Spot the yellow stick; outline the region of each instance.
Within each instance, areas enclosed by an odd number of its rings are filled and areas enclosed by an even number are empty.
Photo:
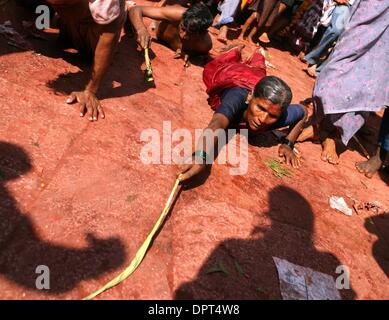
[[[145,60],[146,68],[144,76],[145,74],[145,80],[149,82],[154,80],[153,75],[150,58],[149,55],[149,49],[147,48],[144,49],[145,56]]]
[[[174,197],[179,187],[179,181],[177,178],[168,199],[161,213],[159,218],[154,226],[152,230],[142,245],[138,250],[134,258],[131,262],[129,266],[120,274],[116,277],[107,283],[102,287],[98,290],[83,299],[84,300],[91,300],[100,294],[109,289],[117,285],[126,279],[135,271],[142,261],[147,251],[154,236],[159,229],[166,217],[169,211],[174,199]]]

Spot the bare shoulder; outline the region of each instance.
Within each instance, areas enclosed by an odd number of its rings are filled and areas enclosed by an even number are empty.
[[[138,7],[142,12],[142,16],[145,17],[158,20],[164,20],[168,21],[172,23],[176,23],[180,22],[183,16],[183,15],[187,9],[181,6],[177,5],[173,5],[171,6],[160,7],[146,6],[142,6]]]

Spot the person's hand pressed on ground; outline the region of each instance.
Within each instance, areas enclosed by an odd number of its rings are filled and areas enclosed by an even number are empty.
[[[297,156],[293,150],[289,146],[285,144],[281,144],[278,151],[279,156],[282,160],[282,161],[288,165],[292,166],[295,169],[301,168],[300,167],[302,163],[301,157]]]
[[[301,133],[303,129],[303,127],[307,120],[308,116],[308,111],[306,107],[302,104],[299,105],[304,111],[304,116],[295,126],[291,128],[289,133],[285,140],[280,146],[278,152],[279,155],[287,165],[291,165],[293,168],[297,169],[301,166],[302,162],[302,157],[295,154],[294,149],[294,144],[297,139]]]
[[[82,117],[87,113],[90,121],[97,121],[99,117],[106,118],[102,107],[96,96],[103,78],[111,62],[114,51],[119,39],[123,23],[123,19],[119,17],[108,25],[99,25],[99,36],[96,47],[94,51],[94,60],[90,80],[83,91],[76,92],[72,92],[65,103],[71,104],[78,102],[80,105],[80,116]]]
[[[91,91],[85,90],[86,91],[72,92],[68,98],[66,102],[70,104],[77,102],[80,104],[80,116],[83,117],[88,112],[88,117],[90,121],[97,121],[99,117],[105,118],[105,114],[101,105],[95,94]]]

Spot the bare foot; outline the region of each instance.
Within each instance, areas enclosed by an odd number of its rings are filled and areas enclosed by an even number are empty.
[[[310,77],[316,78],[317,74],[316,76],[316,64],[314,65],[309,66],[305,69],[304,69]]]
[[[255,46],[259,46],[259,44],[254,41],[256,40],[252,39],[254,38],[249,36],[247,39],[248,43],[251,45]]]
[[[298,137],[296,141],[299,142],[303,142],[307,140],[313,140],[318,139],[318,137],[315,131],[316,131],[313,125],[311,125],[307,127],[303,129],[303,130]]]
[[[357,170],[361,173],[365,174],[366,177],[371,178],[372,178],[375,173],[380,169],[382,165],[382,161],[380,158],[379,154],[378,154],[365,161],[357,162],[356,165]]]
[[[227,37],[228,27],[226,26],[222,26],[219,31],[218,35],[217,40],[225,44],[227,43]]]
[[[339,157],[336,151],[336,142],[334,139],[330,138],[326,138],[322,144],[323,150],[321,155],[321,159],[330,163],[331,164],[338,164],[339,162]]]
[[[305,63],[306,62],[305,57],[305,53],[302,51],[301,51],[298,56],[299,60]]]
[[[259,41],[263,43],[270,43],[270,40],[267,33],[265,32],[259,37]]]

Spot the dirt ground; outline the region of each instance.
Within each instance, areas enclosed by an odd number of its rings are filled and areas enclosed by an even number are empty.
[[[72,91],[81,89],[86,81],[88,65],[74,53],[61,51],[56,41],[57,30],[47,30],[42,39],[30,35],[31,28],[21,26],[23,20],[32,21],[33,16],[10,1],[0,7],[0,25],[9,19],[21,34],[26,35],[34,50],[25,50],[10,45],[5,37],[0,37],[0,299],[79,299],[94,291],[116,275],[129,263],[156,221],[174,182],[176,167],[172,165],[146,165],[139,160],[143,143],[140,137],[142,130],[152,127],[162,132],[163,121],[170,120],[173,128],[187,128],[192,131],[205,127],[212,114],[202,80],[202,63],[193,64],[185,71],[182,61],[173,59],[173,52],[160,44],[153,43],[153,66],[156,88],[145,84],[141,68],[144,62],[133,38],[123,37],[99,96],[106,111],[106,119],[91,124],[86,118],[80,118],[77,106],[65,105],[66,95]],[[138,270],[125,282],[101,295],[99,299],[228,299],[281,299],[278,278],[272,256],[337,277],[336,267],[343,264],[350,269],[351,288],[340,292],[345,299],[389,299],[389,215],[370,211],[348,216],[329,208],[329,199],[331,195],[343,196],[350,205],[351,197],[360,201],[377,201],[385,208],[389,208],[388,188],[389,178],[387,173],[378,174],[370,180],[355,171],[355,162],[364,159],[358,148],[350,148],[341,155],[341,165],[335,166],[320,161],[321,145],[310,142],[296,145],[305,160],[301,170],[292,170],[292,177],[276,178],[265,164],[266,159],[277,157],[277,139],[270,133],[250,141],[248,174],[240,176],[229,175],[229,165],[215,164],[209,176],[197,181],[181,192],[168,219]],[[293,103],[310,96],[314,81],[302,71],[303,64],[285,49],[269,47],[270,61],[276,68],[268,68],[268,74],[281,76],[293,89]],[[37,265],[47,265],[50,269],[50,290],[36,290]],[[210,269],[222,260],[228,273],[209,273]],[[368,124],[376,136],[379,123],[379,116],[374,116]],[[375,138],[373,134],[365,144],[370,151]],[[214,40],[216,49],[222,46]]]

